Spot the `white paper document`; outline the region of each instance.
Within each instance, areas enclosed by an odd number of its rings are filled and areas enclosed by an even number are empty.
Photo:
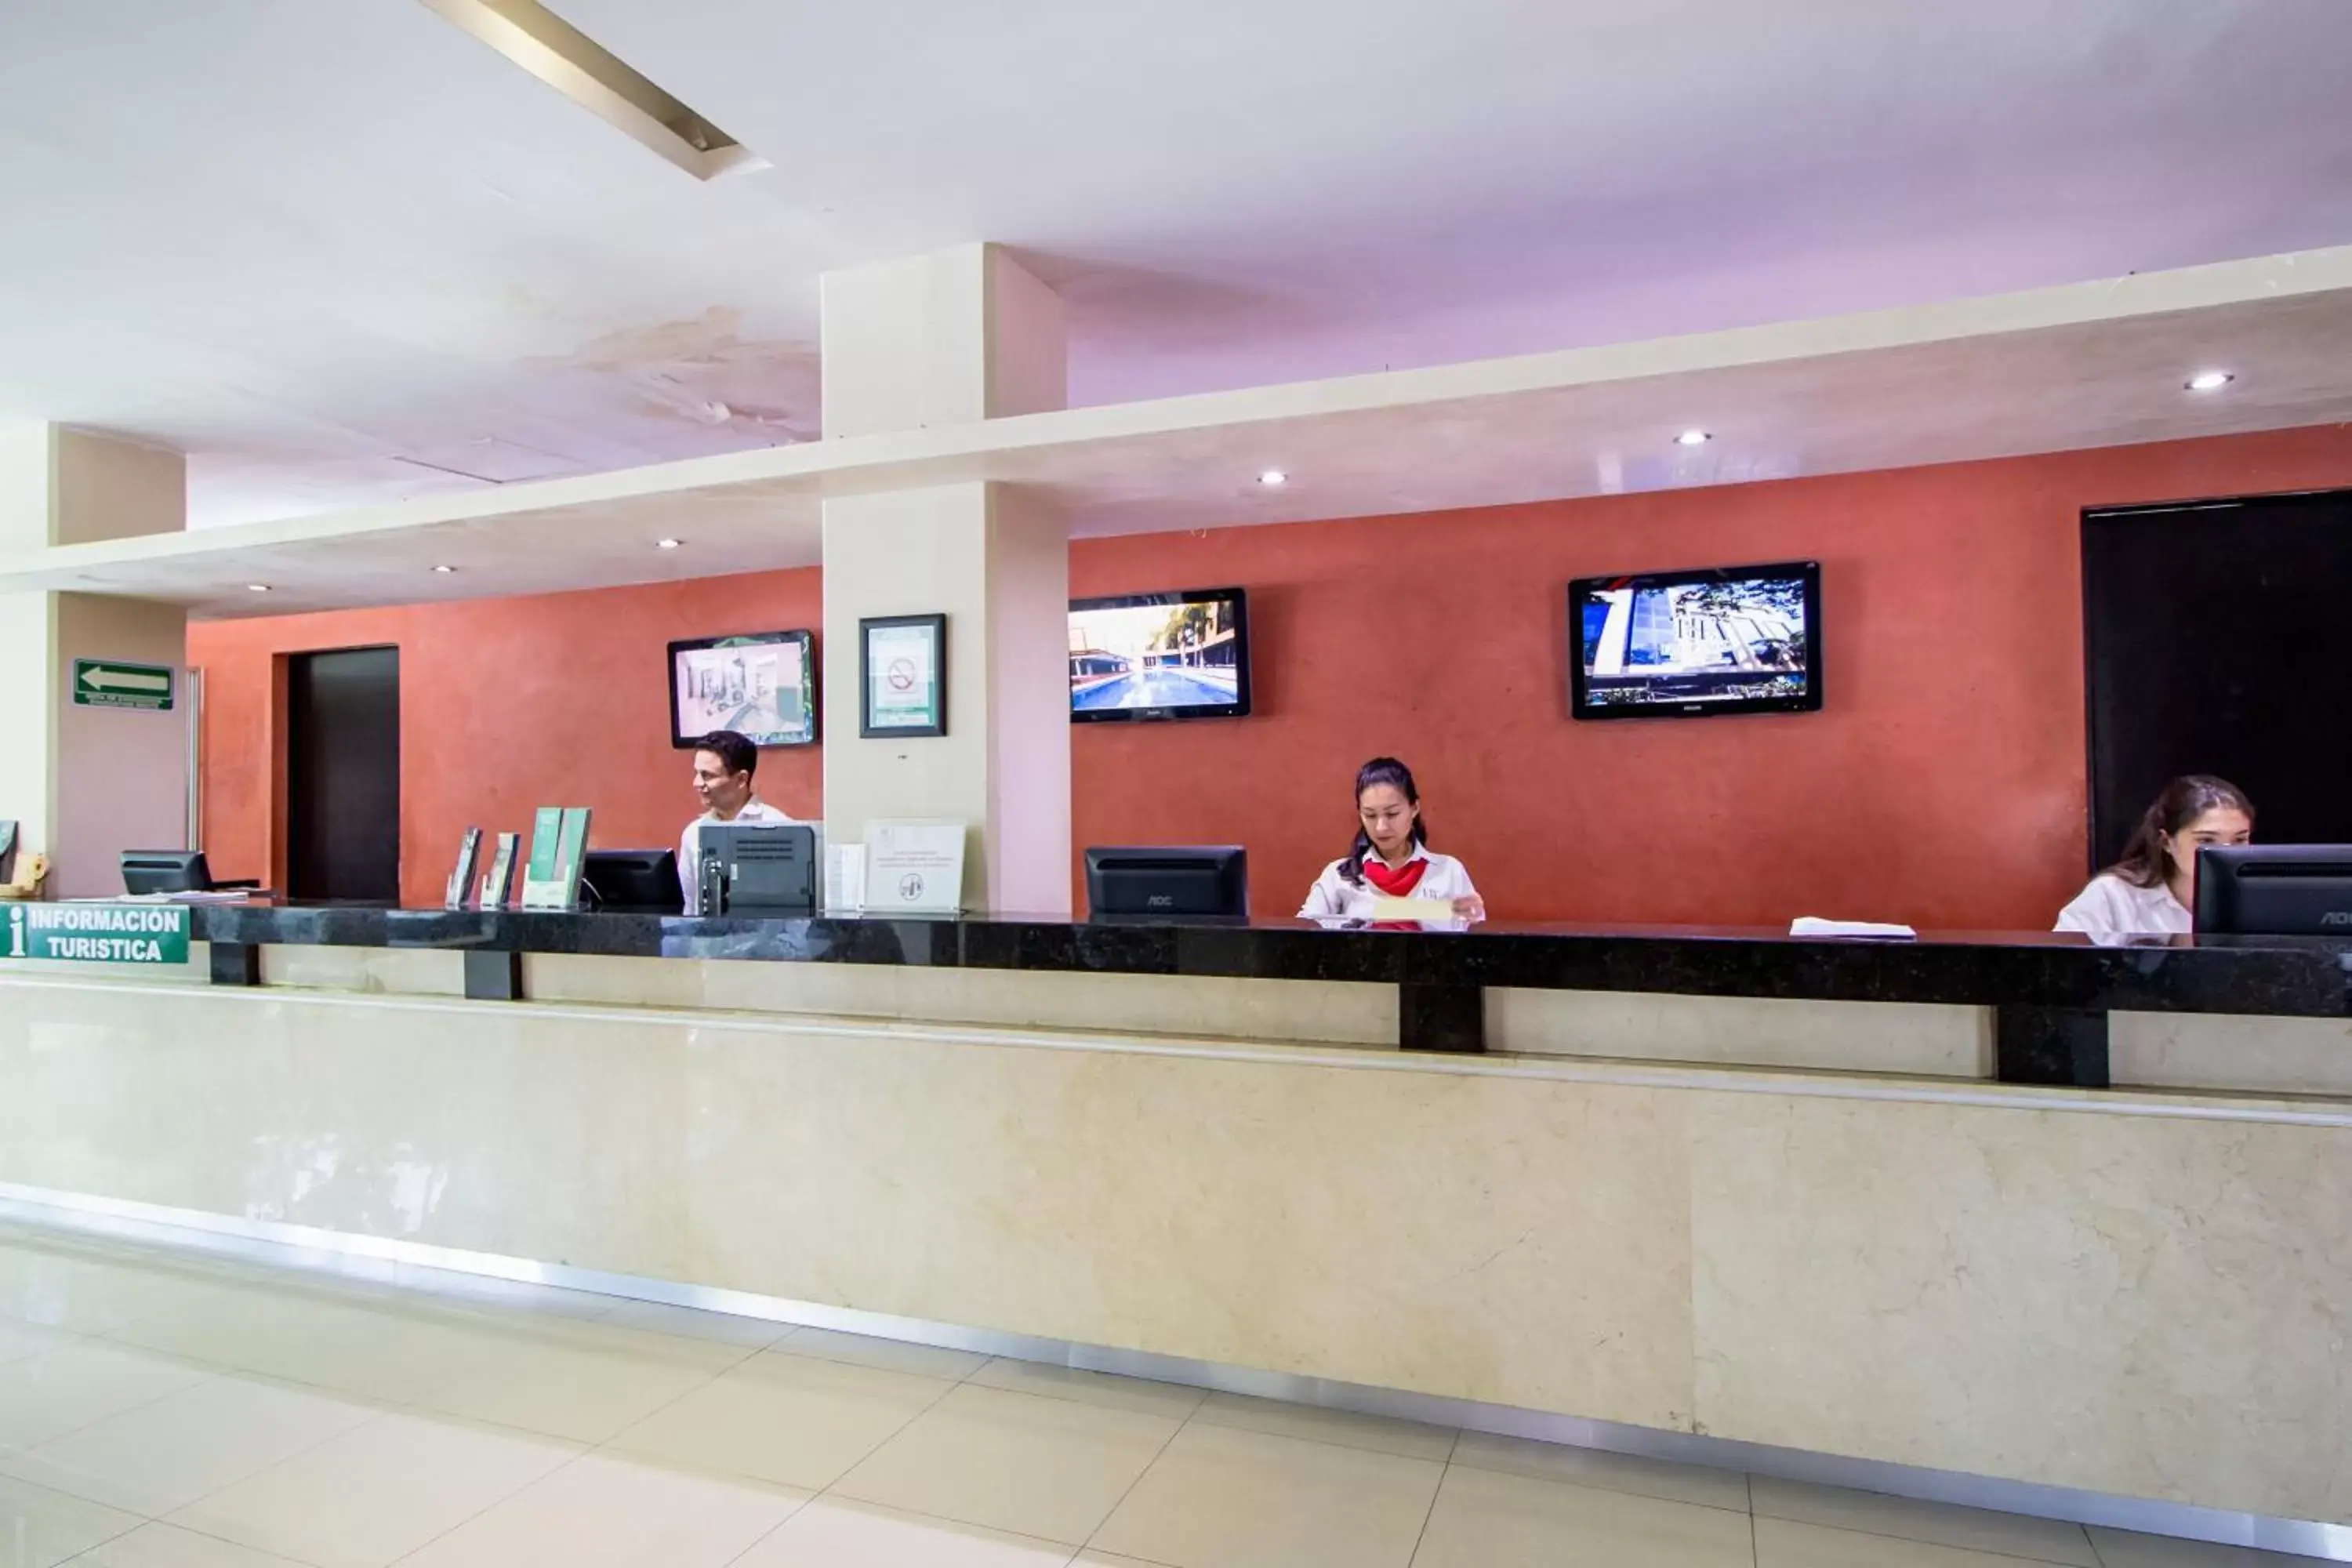
[[[1835,937],[1887,940],[1915,940],[1917,934],[1915,928],[1903,924],[1827,920],[1814,917],[1801,917],[1791,921],[1790,934],[1793,937]]]
[[[76,897],[54,901],[71,903],[96,903],[179,904],[200,905],[240,903],[270,897],[267,890],[248,889],[204,889],[138,894],[125,894]]]
[[[866,848],[863,844],[829,846],[826,854],[825,909],[831,913],[856,913],[864,908],[866,891]]]
[[[1380,896],[1374,899],[1370,918],[1376,921],[1449,921],[1456,918],[1450,900]]]

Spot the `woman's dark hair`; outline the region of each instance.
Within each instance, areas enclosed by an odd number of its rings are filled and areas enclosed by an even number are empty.
[[[1405,763],[1392,757],[1377,757],[1364,763],[1356,773],[1353,797],[1358,803],[1369,789],[1384,784],[1396,788],[1409,805],[1418,807],[1419,796],[1413,776]],[[1340,875],[1350,886],[1360,887],[1363,881],[1362,867],[1367,857],[1373,852],[1373,845],[1360,822],[1352,848],[1340,866]],[[1419,847],[1427,844],[1426,822],[1417,812],[1411,831],[1412,842]]]
[[[758,763],[757,748],[746,736],[733,731],[717,731],[700,737],[695,743],[695,750],[709,752],[718,756],[729,773],[755,773]]]
[[[2166,837],[2179,834],[2209,811],[2235,810],[2252,821],[2255,809],[2242,789],[2213,775],[2194,774],[2177,778],[2168,783],[2137,822],[2117,862],[2106,871],[2138,888],[2154,888],[2168,881]]]

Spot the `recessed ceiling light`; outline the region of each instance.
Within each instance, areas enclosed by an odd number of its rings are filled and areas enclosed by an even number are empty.
[[[1268,469],[1259,473],[1258,482],[1261,486],[1268,488],[1277,488],[1286,483],[1287,476],[1285,471],[1277,469]]]
[[[1711,439],[1711,433],[1702,429],[1691,428],[1681,432],[1675,438],[1675,444],[1685,447],[1696,447],[1704,444]]]
[[[2234,380],[2233,373],[2219,370],[2206,370],[2192,375],[2185,384],[2187,389],[2195,392],[2208,392],[2220,389]]]
[[[458,569],[453,564],[436,564],[431,569],[435,574],[455,574]]]
[[[679,548],[682,542],[678,538],[664,538],[656,541],[656,548],[667,551]]]
[[[252,593],[264,594],[271,591],[271,587],[268,584],[256,583],[247,584],[247,590]]]

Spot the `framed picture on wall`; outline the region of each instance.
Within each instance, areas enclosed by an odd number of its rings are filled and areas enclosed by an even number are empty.
[[[737,731],[760,748],[807,745],[818,740],[814,633],[805,629],[669,642],[668,647],[672,747],[688,750],[701,737],[720,730]]]
[[[945,615],[864,618],[859,621],[861,683],[861,737],[940,737],[946,735],[946,701]]]

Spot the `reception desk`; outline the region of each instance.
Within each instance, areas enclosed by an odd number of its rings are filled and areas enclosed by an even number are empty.
[[[1088,924],[1035,919],[735,921],[251,906],[200,909],[190,971],[100,972],[0,964],[0,1197],[772,1313],[1337,1399],[1443,1402],[1452,1418],[1513,1431],[1727,1443],[2291,1520],[2352,1523],[2352,945],[2290,941],[2100,949],[2066,937],[1975,935],[1870,945],[1748,932],[1503,927],[1454,932]]]

